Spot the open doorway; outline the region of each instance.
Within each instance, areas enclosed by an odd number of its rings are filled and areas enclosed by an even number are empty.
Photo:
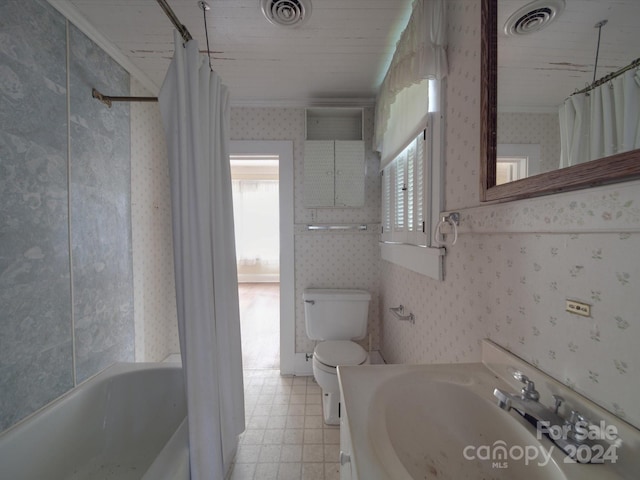
[[[293,146],[291,141],[232,141],[230,151],[237,253],[241,328],[244,369],[279,369],[284,374],[293,373],[294,343],[293,262]]]
[[[279,155],[258,154],[260,155],[230,155],[235,227],[235,237],[238,277],[243,359],[243,364],[246,369],[279,369],[279,344],[280,340],[279,303]]]

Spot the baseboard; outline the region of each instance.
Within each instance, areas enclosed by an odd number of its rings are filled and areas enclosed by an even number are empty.
[[[295,355],[293,375],[298,376],[312,376],[313,374],[311,352],[308,358],[306,353],[296,353]]]

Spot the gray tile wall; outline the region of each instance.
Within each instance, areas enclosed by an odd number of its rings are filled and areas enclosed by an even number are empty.
[[[130,132],[128,103],[115,103],[110,109],[91,97],[91,86],[113,95],[129,95],[129,75],[105,53],[76,28],[70,26],[70,93],[71,155],[70,184],[73,287],[76,345],[76,373],[78,383],[117,361],[134,361],[134,340],[130,202]]]
[[[116,361],[133,361],[133,313],[131,260],[129,114],[127,104],[109,109],[89,97],[92,85],[114,94],[128,94],[129,75],[74,27],[70,27],[70,79],[71,137],[67,135],[68,117],[67,113],[66,20],[43,0],[4,0],[0,5],[0,431],[74,387],[73,315],[75,319],[75,350],[78,382]],[[69,142],[71,146],[70,178],[67,163]],[[70,253],[73,263],[73,297],[71,284]],[[68,235],[71,217],[71,243]]]

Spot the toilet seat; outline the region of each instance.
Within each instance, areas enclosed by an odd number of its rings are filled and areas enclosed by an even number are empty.
[[[333,340],[320,342],[316,347],[314,351],[314,356],[317,361],[324,366],[334,369],[339,365],[346,366],[360,365],[367,360],[367,352],[359,345],[354,342],[347,340]]]

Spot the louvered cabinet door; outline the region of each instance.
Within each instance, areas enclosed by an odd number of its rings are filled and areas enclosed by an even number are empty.
[[[334,150],[334,141],[328,141],[324,140],[318,141],[315,140],[311,141],[305,141],[304,154],[304,205],[309,208],[334,206],[335,189],[334,184],[335,159]]]
[[[364,158],[364,141],[335,141],[335,207],[362,207],[364,203],[365,173]]]

